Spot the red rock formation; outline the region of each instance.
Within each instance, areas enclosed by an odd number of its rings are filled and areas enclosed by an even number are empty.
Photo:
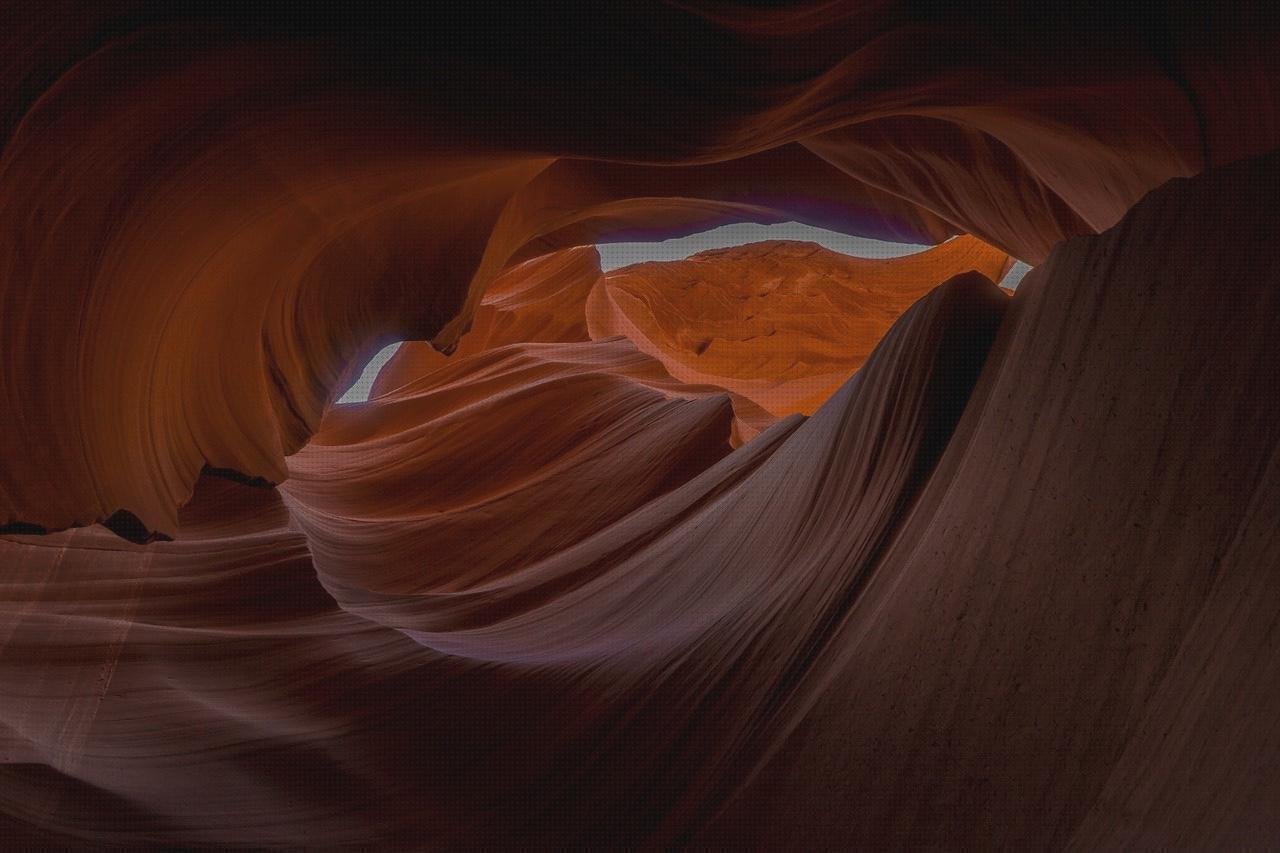
[[[990,339],[1005,300],[988,281],[960,281],[916,311],[884,349],[879,369],[865,373],[808,425],[792,418],[727,458],[728,405],[668,405],[645,395],[600,404],[623,431],[641,430],[633,450],[607,431],[563,421],[520,450],[473,431],[493,414],[453,400],[471,422],[433,458],[395,432],[404,423],[428,440],[456,431],[421,423],[424,399],[404,388],[395,399],[349,410],[332,426],[334,445],[305,450],[284,494],[316,560],[294,612],[247,612],[232,631],[185,623],[184,614],[208,606],[216,627],[224,598],[279,582],[278,556],[295,537],[248,503],[249,536],[225,543],[198,526],[175,543],[144,548],[112,542],[106,533],[77,531],[53,539],[19,537],[7,552],[25,565],[13,594],[33,604],[12,623],[7,648],[25,663],[14,675],[29,678],[38,662],[58,657],[52,622],[86,623],[63,660],[74,669],[46,676],[99,691],[79,731],[43,730],[48,705],[17,705],[6,722],[18,766],[49,740],[75,756],[51,766],[64,775],[146,807],[145,826],[183,825],[182,837],[204,842],[368,838],[402,842],[427,820],[440,844],[585,839],[609,824],[643,834],[682,787],[669,782],[638,803],[625,788],[656,780],[642,771],[677,715],[697,706],[689,689],[751,650],[722,646],[739,632],[763,629],[816,587],[797,580],[814,567],[726,571],[725,548],[752,562],[764,555],[752,543],[783,543],[782,529],[761,523],[779,494],[796,507],[808,500],[808,488],[776,491],[784,482],[815,482],[804,470],[825,464],[828,443],[853,454],[851,478],[872,474],[879,456],[863,436],[901,417],[902,465],[886,465],[872,487],[887,500],[869,511],[866,531],[849,537],[869,548],[936,456]],[[467,442],[510,454],[493,473],[502,494],[480,481],[472,494],[428,491],[443,465],[458,464]],[[18,770],[8,811],[40,827],[67,830],[63,810],[78,807],[76,793],[49,798],[37,778]],[[769,679],[820,612],[799,609],[767,632],[780,641],[760,675]],[[90,813],[88,837],[122,840],[139,825],[133,814]],[[323,772],[363,810],[335,809],[336,799],[310,797],[297,771]],[[218,824],[211,810],[229,807],[243,814],[250,796],[273,818],[259,829]],[[501,529],[540,500],[566,509],[545,530]],[[286,761],[285,777],[274,784],[263,776],[280,755],[315,745],[342,760]],[[370,761],[400,795],[367,812],[382,786],[350,778]],[[267,581],[211,568],[237,564],[237,548],[255,548]],[[95,577],[82,569],[105,546],[119,553],[118,574]],[[397,469],[423,485],[368,490],[368,476]],[[598,374],[560,372],[553,385],[582,400],[581,378],[598,383]],[[414,739],[414,720],[450,721],[447,738]],[[746,700],[735,691],[700,707],[714,728],[731,701]],[[620,724],[629,735],[613,746],[605,766],[591,756]],[[104,589],[106,620],[95,620],[83,583]],[[185,741],[173,770],[189,782],[166,781],[163,754]],[[166,660],[208,633],[209,648],[188,651],[187,663]],[[354,758],[371,736],[388,738],[372,757]],[[730,728],[698,746],[714,759]],[[136,741],[140,702],[154,737]],[[129,637],[154,650],[159,659],[127,653]],[[506,817],[481,827],[476,817],[492,808]],[[316,577],[338,604],[319,605]],[[576,434],[586,441],[580,449],[554,448]],[[487,710],[480,716],[463,698],[472,691]],[[197,502],[191,512],[198,520],[218,514]],[[114,783],[121,759],[138,765]],[[421,800],[424,785],[451,793]],[[102,708],[110,685],[125,695]],[[194,720],[202,721],[203,734],[180,734]],[[360,420],[378,425],[379,435],[365,437]],[[274,686],[256,690],[264,665]],[[675,479],[654,462],[685,471]],[[239,663],[217,663],[227,653],[240,655]],[[863,427],[847,433],[850,412]],[[555,817],[528,822],[547,807]],[[946,370],[927,382],[935,362]],[[699,770],[692,759],[677,774]],[[512,796],[521,809],[500,808]],[[508,403],[508,416],[528,418]]]
[[[999,282],[1010,263],[1007,255],[973,238],[961,237],[915,256],[878,260],[845,257],[812,244],[775,242],[706,252],[682,262],[638,264],[609,274],[592,292],[586,309],[592,337],[627,336],[642,350],[661,360],[673,375],[685,381],[720,385],[752,399],[774,414],[812,413],[860,366],[900,314],[939,283],[971,269]]]
[[[10,846],[774,847],[1260,847],[1279,831],[1272,769],[1278,757],[1280,430],[1276,185],[1280,185],[1277,22],[1264,3],[1190,8],[819,3],[764,10],[713,3],[527,7],[177,5],[143,2],[7,7],[0,20],[0,624],[0,832]],[[695,324],[736,318],[706,294],[682,301],[651,271],[601,278],[588,243],[686,232],[732,219],[795,220],[875,236],[937,243],[960,232],[1037,266],[1011,299],[981,273],[951,268],[895,322],[859,370],[810,417],[773,418],[733,390],[757,378],[789,392],[788,360],[740,341],[697,387],[679,381]],[[433,341],[449,358],[406,346],[367,405],[329,406],[367,356],[394,339]],[[852,320],[813,347],[823,356],[861,358]],[[591,324],[627,318],[631,337],[588,340]],[[776,313],[789,318],[807,273],[796,270]],[[837,316],[866,307],[823,288]],[[707,281],[740,282],[722,256]]]
[[[1274,834],[1276,815],[1266,804],[1274,781],[1262,764],[1273,756],[1280,695],[1274,630],[1280,607],[1274,579],[1280,545],[1272,519],[1280,502],[1280,399],[1272,390],[1280,359],[1271,325],[1278,314],[1275,200],[1269,188],[1280,175],[1280,154],[1160,189],[1101,237],[1068,240],[1021,284],[979,384],[941,461],[856,602],[834,624],[802,686],[787,698],[797,725],[708,837],[725,831],[758,844],[822,845],[830,837],[902,845],[1160,846],[1211,847],[1239,845]],[[1222,234],[1220,250],[1206,251],[1200,235]]]
[[[763,420],[743,396],[778,416],[797,412],[810,414],[859,367],[900,314],[940,282],[970,269],[1000,281],[1011,262],[1007,255],[973,238],[962,237],[913,256],[877,260],[846,257],[812,244],[777,242],[706,252],[682,262],[635,264],[601,277],[598,254],[590,247],[562,251],[520,264],[498,278],[480,303],[472,329],[460,339],[456,355],[475,354],[508,344],[626,337],[682,381],[723,387],[739,394],[738,404],[758,430]],[[371,391],[376,397],[446,362],[446,358],[423,342],[406,342],[381,371]]]
[[[681,384],[624,339],[597,342],[513,345],[450,360],[366,404],[331,410],[308,446],[290,459],[290,478],[280,489],[296,521],[307,534],[320,577],[345,606],[349,606],[336,587],[435,596],[493,585],[509,574],[565,550],[681,484],[728,454],[737,433],[753,436],[773,419],[743,400],[736,404],[756,416],[749,425],[738,424],[730,395],[719,388]]]
[[[592,247],[580,247],[548,254],[517,265],[497,278],[486,291],[469,330],[459,341],[454,356],[472,355],[506,345],[524,343],[589,341],[584,305],[589,294],[601,275],[598,252]],[[371,389],[371,396],[380,396],[446,363],[446,357],[425,342],[407,341],[397,351],[379,373]],[[361,365],[357,363],[352,366],[358,371]]]
[[[1106,235],[1067,242],[1009,299],[977,273],[956,278],[904,314],[861,371],[809,421],[791,417],[729,454],[725,404],[676,403],[645,389],[646,362],[618,341],[502,349],[451,364],[368,405],[333,412],[283,489],[287,512],[271,491],[204,478],[176,542],[137,547],[96,529],[6,539],[3,588],[5,780],[0,805],[27,837],[47,842],[502,844],[840,844],[1219,845],[1264,837],[1274,829],[1265,796],[1280,694],[1274,642],[1280,412],[1269,384],[1280,366],[1270,327],[1280,313],[1267,212],[1279,157],[1161,189]],[[552,412],[617,420],[588,429],[515,406],[501,410],[530,427],[488,473],[493,483],[443,473],[494,440],[478,430],[500,419],[480,385],[529,389],[519,371],[544,378]],[[520,539],[538,500],[564,513],[552,529]],[[1190,238],[1218,225],[1229,253],[1209,256]],[[620,449],[602,479],[591,444]],[[1156,258],[1146,246],[1155,232],[1177,247]],[[604,398],[581,392],[581,382],[603,382]],[[547,450],[576,436],[579,449]]]
[[[204,464],[275,482],[286,477],[284,457],[306,444],[349,363],[366,359],[389,339],[429,339],[453,347],[490,282],[511,262],[610,237],[687,232],[728,219],[793,219],[860,233],[930,241],[965,230],[1034,263],[1062,236],[1107,227],[1146,190],[1169,178],[1268,149],[1280,142],[1274,19],[1266,4],[1138,12],[1126,3],[1085,13],[1057,6],[925,9],[914,4],[833,3],[751,14],[708,3],[580,10],[574,4],[492,12],[485,3],[411,11],[381,2],[313,10],[252,4],[111,3],[8,8],[4,39],[0,314],[5,342],[2,522],[55,529],[130,513],[138,535],[170,532]]]

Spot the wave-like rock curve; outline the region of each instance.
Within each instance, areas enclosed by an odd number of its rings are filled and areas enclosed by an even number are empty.
[[[288,476],[284,458],[304,446],[350,368],[393,339],[433,340],[444,350],[457,345],[491,282],[513,263],[601,240],[686,233],[728,220],[799,221],[874,236],[931,243],[964,231],[1035,264],[1063,237],[1107,228],[1144,193],[1167,180],[1269,150],[1279,143],[1275,19],[1266,3],[1148,9],[1124,2],[1085,12],[1059,4],[987,4],[975,11],[910,3],[829,3],[751,12],[712,4],[639,4],[605,10],[552,3],[498,11],[488,3],[414,7],[382,2],[303,9],[286,4],[178,4],[148,0],[5,10],[0,171],[0,332],[5,342],[0,525],[56,530],[126,514],[134,538],[175,532],[177,514],[205,465],[276,483]]]
[[[978,273],[956,277],[906,312],[860,371],[810,419],[787,418],[737,450],[728,449],[728,397],[683,404],[648,388],[653,364],[618,340],[495,350],[463,385],[431,379],[340,415],[302,455],[284,493],[204,477],[177,541],[136,547],[95,529],[5,539],[4,690],[5,774],[2,809],[40,840],[251,844],[379,842],[402,845],[789,844],[1210,845],[1246,841],[1274,830],[1264,796],[1280,687],[1272,660],[1280,415],[1269,384],[1280,367],[1269,329],[1279,313],[1268,189],[1280,165],[1274,156],[1160,189],[1105,235],[1067,242],[1010,297]],[[432,466],[458,463],[461,447],[385,440],[442,405],[478,426],[495,417],[466,388],[532,369],[554,390],[606,378],[604,399],[572,389],[558,409],[624,423],[655,453],[620,453],[610,481],[511,472],[503,497],[433,490]],[[602,522],[520,542],[501,528],[520,512],[484,513],[496,500],[540,498]],[[468,559],[441,533],[404,539],[403,530],[451,524],[451,514],[465,520]],[[590,452],[546,453],[535,443],[512,453],[563,465],[592,465]],[[1218,224],[1231,254],[1210,256],[1189,238]],[[361,488],[378,470],[421,479],[392,491]],[[564,373],[567,353],[616,351],[614,373],[599,356]],[[536,441],[601,438],[566,421]],[[1159,258],[1147,248],[1154,233],[1176,238]],[[653,469],[655,461],[682,469],[678,479]],[[708,451],[688,419],[707,424]]]
[[[824,2],[764,10],[713,3],[501,6],[109,2],[0,10],[0,829],[11,846],[757,847],[1252,847],[1276,837],[1280,472],[1280,310],[1277,20],[1266,4],[1076,7]],[[843,300],[824,285],[821,324],[795,308],[806,265],[779,279],[766,321],[841,368],[755,349],[744,311],[713,309],[747,257],[759,286],[775,246],[716,255],[708,289],[688,285],[697,262],[601,275],[592,242],[683,234],[731,220],[799,222],[940,246],[886,265],[873,301]],[[365,404],[333,404],[372,352],[408,339]],[[992,282],[1011,256],[1038,264],[1012,296]],[[894,270],[972,250],[896,283]],[[841,380],[799,394],[794,383],[830,373]],[[893,306],[855,334],[880,299]],[[690,373],[690,358],[727,356]]]

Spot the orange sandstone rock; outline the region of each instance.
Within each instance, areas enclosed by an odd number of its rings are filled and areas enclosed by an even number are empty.
[[[1011,263],[1007,254],[966,236],[913,256],[879,260],[849,258],[813,244],[773,242],[705,252],[681,262],[637,264],[608,274],[593,291],[586,310],[592,337],[624,335],[662,362],[673,375],[685,381],[719,385],[752,399],[774,414],[812,413],[859,367],[900,314],[939,283],[970,269],[998,281]]]

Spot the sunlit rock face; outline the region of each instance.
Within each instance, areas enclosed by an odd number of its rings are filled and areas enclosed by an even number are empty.
[[[461,339],[453,354],[463,358],[510,344],[589,341],[585,309],[587,298],[601,277],[599,253],[592,247],[579,247],[551,253],[515,266],[496,279],[486,291],[474,315],[471,327]],[[446,357],[428,343],[411,341],[403,344],[377,375],[370,393],[379,396],[420,378],[427,372],[450,363]]]
[[[0,21],[0,828],[10,846],[515,848],[1260,847],[1280,833],[1274,777],[1280,715],[1280,395],[1278,46],[1269,6],[1178,8],[822,3],[766,10],[710,4],[327,6],[100,2],[90,8],[12,3]],[[680,236],[730,221],[795,222],[933,247],[906,257],[871,262],[796,243],[762,243],[602,273],[594,243]],[[334,404],[375,351],[404,339],[364,403]],[[1013,294],[996,286],[1015,258],[1036,265]]]
[[[960,237],[918,254],[878,260],[847,257],[811,243],[771,241],[700,253],[684,261],[637,264],[603,274],[597,251],[585,247],[553,253],[519,265],[500,276],[483,297],[470,330],[460,340],[455,356],[471,355],[514,343],[599,340],[622,336],[684,383],[712,386],[731,391],[756,432],[761,422],[757,407],[775,417],[795,413],[811,414],[862,364],[896,319],[941,281],[971,270],[998,282],[1012,262],[1007,254],[974,238]],[[425,343],[411,342],[402,346],[378,375],[371,394],[385,394],[450,360]]]
[[[999,282],[1009,263],[1008,255],[971,237],[962,237],[915,256],[884,260],[851,259],[809,243],[766,243],[704,253],[684,262],[640,264],[612,273],[593,289],[586,307],[591,337],[623,335],[663,362],[672,374],[686,381],[715,383],[755,400],[773,414],[812,413],[859,367],[899,315],[941,282],[970,269]]]

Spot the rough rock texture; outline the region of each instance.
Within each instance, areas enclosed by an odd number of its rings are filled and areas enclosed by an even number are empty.
[[[769,11],[725,4],[351,5],[10,3],[0,16],[0,839],[17,846],[750,847],[1256,847],[1280,835],[1280,531],[1280,300],[1276,19],[1267,5],[1034,4],[814,3]],[[738,277],[740,252],[602,278],[591,242],[682,233],[731,219],[798,220],[861,234],[945,244],[890,269],[972,247],[975,257],[855,301],[824,279],[822,324],[798,309],[811,267],[780,277],[768,322],[848,371],[864,357],[863,312],[888,330],[859,368],[817,409],[796,394],[766,412],[755,379],[789,394],[791,360],[733,333],[753,319],[711,296],[765,283]],[[393,340],[432,341],[450,357],[407,345],[365,405],[330,405],[373,351]],[[1038,264],[1012,296],[990,281],[1008,254]],[[680,371],[703,341],[734,354],[695,376]],[[714,263],[714,292],[677,271]]]
[[[682,262],[637,264],[611,273],[591,291],[586,310],[591,337],[626,336],[663,363],[673,375],[685,381],[716,384],[749,397],[774,414],[812,413],[861,365],[900,314],[939,283],[970,269],[999,282],[1011,263],[1007,255],[971,237],[961,237],[914,256],[880,260],[849,258],[812,244],[784,242],[763,243],[702,253]]]

